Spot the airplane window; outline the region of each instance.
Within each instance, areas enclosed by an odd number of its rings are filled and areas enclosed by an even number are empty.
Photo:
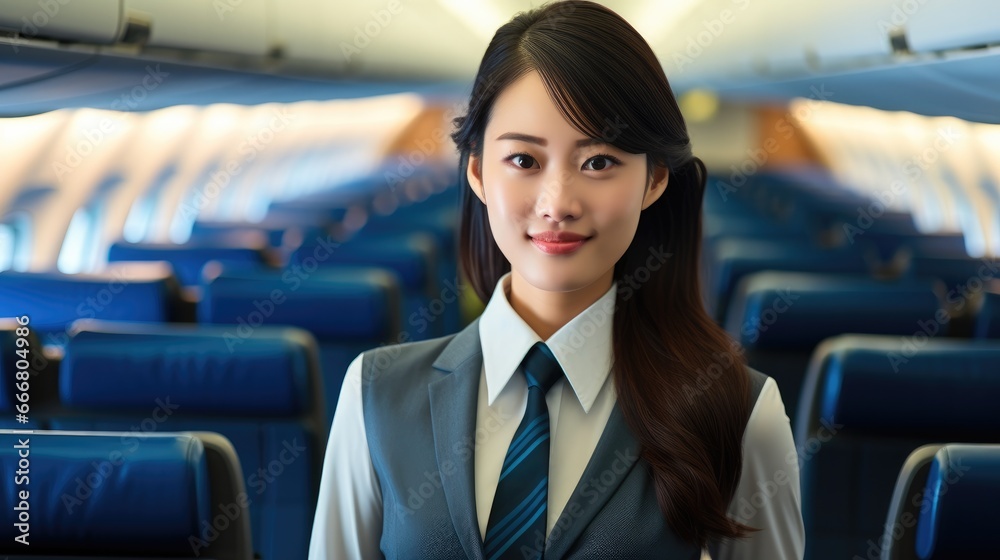
[[[62,273],[78,273],[86,270],[89,263],[88,255],[93,251],[95,224],[88,209],[80,208],[74,214],[66,233],[64,241],[58,257],[57,266]],[[87,247],[91,247],[90,252]]]
[[[10,269],[17,271],[28,271],[31,261],[32,224],[28,215],[20,211],[5,224],[0,224],[0,270]],[[3,240],[4,236],[9,240],[9,244]],[[9,251],[4,248],[10,246]],[[6,237],[3,232],[7,232]]]
[[[162,192],[175,172],[175,166],[168,166],[161,171],[154,181],[148,192],[134,200],[127,216],[123,229],[123,238],[129,242],[136,243],[144,240],[148,232],[153,219],[154,210],[157,202]]]
[[[127,216],[123,229],[123,236],[125,240],[132,243],[136,243],[142,241],[145,235],[148,223],[151,217],[153,205],[151,197],[145,196],[138,199],[134,202]]]
[[[14,233],[12,228],[8,225],[4,224],[0,224],[0,271],[10,269],[13,263],[14,243]]]

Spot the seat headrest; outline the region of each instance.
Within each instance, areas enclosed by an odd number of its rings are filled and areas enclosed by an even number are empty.
[[[289,416],[304,414],[310,410],[318,376],[316,340],[307,332],[297,328],[265,327],[244,330],[236,326],[137,325],[85,320],[74,323],[60,369],[59,380],[61,402],[67,406],[147,410],[158,400],[169,398],[169,404],[182,414],[191,412],[230,415],[235,414]]]
[[[61,336],[72,321],[82,318],[93,318],[109,320],[152,322],[168,321],[171,305],[179,296],[179,288],[168,267],[159,263],[119,263],[98,274],[65,274],[54,272],[22,272],[6,271],[0,272],[0,317],[30,316],[33,330],[54,335],[42,337],[44,344],[62,345],[65,337]]]
[[[977,314],[975,328],[975,334],[976,338],[989,339],[996,339],[1000,338],[1000,293],[994,292],[984,292],[982,304]]]
[[[400,290],[399,282],[395,274],[385,269],[356,267],[308,268],[304,266],[282,272],[264,272],[221,266],[217,275],[207,280],[197,312],[200,323],[237,324],[246,330],[261,325],[292,325],[308,330],[321,341],[383,340],[398,333]]]
[[[0,524],[0,552],[22,552],[28,549],[14,539],[27,531],[31,553],[87,555],[114,554],[191,556],[190,536],[201,535],[203,523],[210,523],[211,498],[205,449],[200,440],[188,434],[144,434],[141,439],[130,433],[98,432],[8,432],[0,449],[0,469],[2,477],[0,497],[6,520],[15,515],[15,522]]]
[[[430,272],[429,267],[434,250],[433,242],[428,236],[420,234],[409,234],[395,237],[384,237],[359,235],[341,243],[331,250],[327,247],[326,242],[317,243],[315,239],[307,240],[290,256],[290,262],[302,266],[310,260],[326,266],[340,266],[347,265],[384,267],[396,273],[405,288],[411,290],[426,290]]]
[[[808,272],[838,274],[866,274],[870,267],[860,252],[843,250],[819,250],[809,245],[770,241],[725,239],[715,245],[712,269],[712,297],[716,305],[716,316],[720,319],[725,319],[741,280],[749,275],[766,271]]]
[[[948,255],[929,255],[917,254],[912,257],[906,274],[916,277],[930,277],[939,278],[945,283],[947,290],[954,290],[959,294],[970,292],[976,293],[982,290],[984,282],[997,277],[1000,272],[1000,264],[988,258],[976,258],[964,256]]]
[[[922,334],[910,337],[846,335],[829,339],[819,346],[813,356],[804,391],[815,391],[816,411],[803,421],[818,421],[845,426],[847,430],[875,434],[937,436],[952,439],[974,437],[978,434],[996,435],[1000,430],[1000,410],[995,405],[995,395],[1000,394],[1000,341],[983,341],[930,338]],[[809,398],[804,398],[804,405],[811,405]]]
[[[748,276],[741,282],[729,311],[726,329],[747,348],[810,349],[827,337],[848,333],[885,334],[912,334],[924,323],[933,324],[936,336],[946,332],[949,320],[936,295],[934,280],[916,280],[883,282],[865,277],[825,275],[783,272],[762,272]]]
[[[214,260],[251,264],[267,264],[267,238],[259,231],[239,231],[220,234],[209,241],[197,240],[182,244],[140,243],[117,242],[111,245],[108,254],[108,262],[129,261],[165,261],[171,264],[180,282],[187,287],[199,284],[203,267],[208,262]]]
[[[953,558],[983,558],[995,556],[997,548],[995,533],[997,505],[1000,501],[1000,445],[969,445],[949,444],[938,450],[932,462],[923,495],[928,507],[921,507],[921,513],[917,523],[916,552],[922,560]]]

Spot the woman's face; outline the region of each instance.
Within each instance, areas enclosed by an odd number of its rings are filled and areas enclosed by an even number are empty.
[[[627,153],[599,140],[587,137],[569,123],[550,98],[538,73],[533,70],[506,88],[496,100],[485,134],[482,160],[471,156],[467,173],[471,187],[486,206],[492,232],[501,251],[511,263],[512,270],[537,289],[554,292],[570,292],[604,279],[609,287],[614,267],[634,238],[641,211],[654,202],[666,188],[667,171],[658,167],[648,190],[647,156]],[[606,115],[608,141],[626,124],[616,115]],[[546,239],[545,235],[561,234],[568,239]]]

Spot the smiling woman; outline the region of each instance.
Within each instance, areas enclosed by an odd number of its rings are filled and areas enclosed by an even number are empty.
[[[660,63],[637,31],[610,9],[588,1],[565,1],[520,14],[497,30],[482,59],[467,114],[454,120],[463,186],[460,248],[463,270],[486,307],[481,317],[455,336],[362,353],[349,368],[331,433],[311,549],[312,557],[559,558],[698,558],[704,551],[722,559],[794,559],[804,553],[798,474],[790,428],[775,381],[747,367],[737,346],[705,312],[697,280],[705,167],[692,151],[686,127]]]
[[[614,265],[632,242],[641,211],[657,200],[667,187],[668,173],[664,166],[652,167],[657,176],[650,180],[646,154],[628,152],[601,139],[587,137],[569,123],[549,95],[538,71],[530,71],[505,88],[494,104],[481,154],[471,153],[466,171],[471,189],[487,210],[494,240],[514,270],[511,290],[521,299],[529,298],[528,291],[538,290],[567,293],[583,307],[565,306],[566,315],[553,320],[565,323],[611,287]],[[536,324],[531,326],[545,339],[558,326]],[[548,255],[571,255],[573,259],[551,259]]]

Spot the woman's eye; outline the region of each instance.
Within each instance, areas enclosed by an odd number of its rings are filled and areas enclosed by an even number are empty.
[[[529,155],[525,154],[515,154],[508,159],[516,166],[525,169],[529,169],[533,167],[535,163],[534,158]]]
[[[602,171],[611,167],[617,163],[614,159],[608,156],[596,156],[587,160],[584,165],[584,170]]]

